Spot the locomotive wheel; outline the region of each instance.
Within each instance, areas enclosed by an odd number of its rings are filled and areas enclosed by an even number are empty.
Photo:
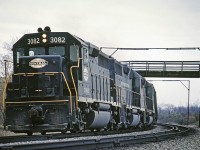
[[[77,133],[81,132],[81,131],[78,125],[76,123],[74,126],[73,124],[73,129],[70,129],[70,132],[73,133]]]
[[[113,130],[118,131],[119,131],[119,126],[118,125],[114,125]]]
[[[70,132],[73,133],[79,133],[79,130],[75,129],[71,129]]]
[[[140,123],[137,127],[141,129],[142,127],[142,123]]]
[[[109,123],[105,129],[104,127],[104,131],[113,131],[114,129],[114,125],[115,124],[111,123],[110,124]]]
[[[94,129],[89,130],[92,132],[94,132]]]
[[[61,130],[62,135],[63,134],[66,134],[67,130],[68,129],[63,129],[65,130]]]
[[[32,134],[33,136],[33,132],[29,131],[28,130],[27,135],[31,136]]]
[[[100,133],[101,129],[96,129],[98,133],[99,131]]]
[[[110,128],[106,127],[105,129],[104,127],[104,131],[112,131],[113,129],[114,128]]]
[[[79,133],[75,130],[70,130],[71,133]]]
[[[46,135],[46,133],[47,132],[43,131],[42,130],[41,135]]]

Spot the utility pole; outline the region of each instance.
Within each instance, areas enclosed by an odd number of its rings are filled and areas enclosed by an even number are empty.
[[[198,107],[199,111],[199,129],[200,127],[200,107]]]
[[[4,60],[5,66],[5,79],[6,81],[7,71],[7,60]]]
[[[187,106],[188,104],[187,108],[188,106],[187,115],[187,125],[189,125],[189,117],[190,111],[189,113],[190,102],[189,104],[190,98],[190,80],[147,80],[150,81],[177,81],[181,83],[188,91],[188,99],[187,104],[188,102]],[[188,82],[188,87],[182,82],[184,81]],[[199,128],[200,126],[200,121],[199,122]],[[199,116],[199,120],[200,120],[200,116]],[[200,115],[200,111],[199,114]]]

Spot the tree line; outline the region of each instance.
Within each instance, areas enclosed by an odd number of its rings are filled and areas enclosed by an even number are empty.
[[[188,107],[180,106],[176,106],[169,104],[164,104],[166,105],[158,106],[158,122],[169,123],[175,123],[183,125],[185,125],[187,124],[188,116]],[[192,104],[189,108],[189,124],[196,125],[198,125],[199,119],[199,111],[198,104]]]

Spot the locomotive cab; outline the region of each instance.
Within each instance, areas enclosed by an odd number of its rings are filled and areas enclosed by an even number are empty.
[[[43,32],[41,33],[24,35],[13,47],[14,73],[12,76],[12,82],[7,87],[7,96],[5,100],[4,110],[6,115],[5,125],[8,126],[8,129],[14,132],[24,132],[31,134],[34,132],[38,132],[45,133],[49,131],[59,131],[64,132],[69,129],[72,111],[75,106],[74,98],[75,96],[75,92],[73,82],[70,73],[70,68],[77,65],[79,56],[81,53],[80,44],[75,40],[69,39],[73,37],[67,33],[59,33]],[[79,71],[73,70],[73,79],[77,85]]]

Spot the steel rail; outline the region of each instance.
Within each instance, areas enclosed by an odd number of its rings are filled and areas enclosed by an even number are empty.
[[[128,135],[117,135],[113,137],[105,136],[97,136],[90,138],[86,139],[86,138],[80,140],[78,139],[72,140],[66,139],[68,140],[60,140],[62,139],[57,140],[41,141],[37,141],[29,143],[24,142],[20,143],[11,143],[7,145],[1,144],[0,147],[2,149],[30,149],[28,150],[37,149],[65,149],[70,148],[71,150],[76,149],[87,149],[106,148],[121,147],[130,145],[131,144],[138,144],[150,142],[154,142],[173,138],[187,135],[191,133],[191,131],[195,131],[191,128],[190,128],[178,125],[163,124],[159,124],[160,126],[164,126],[168,128],[170,130],[147,134],[135,135],[133,134],[132,136]]]
[[[90,130],[87,130],[83,132],[77,133],[68,133],[68,132],[65,134],[55,133],[43,135],[30,135],[32,136],[26,135],[17,135],[17,134],[13,136],[4,136],[0,137],[0,144],[9,143],[19,142],[26,141],[34,141],[41,140],[58,139],[71,138],[91,136],[104,135],[120,134],[123,133],[138,132],[150,130],[156,127],[157,126],[152,126],[144,129],[140,128],[138,128],[131,130],[132,129],[127,130],[111,131],[106,131],[94,132],[90,132]]]

